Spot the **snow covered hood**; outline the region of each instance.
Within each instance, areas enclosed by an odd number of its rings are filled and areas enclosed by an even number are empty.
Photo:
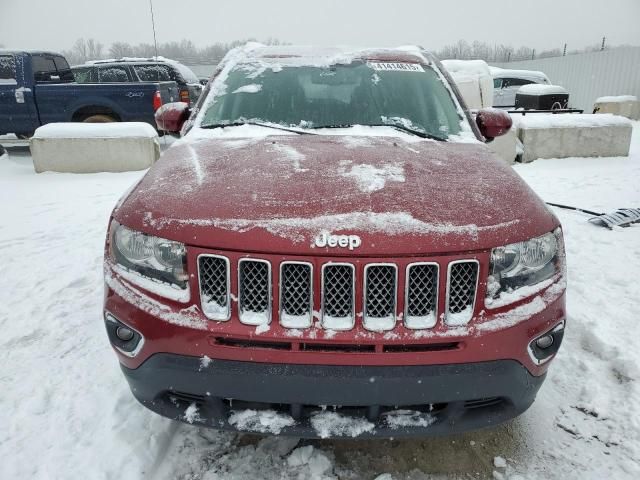
[[[370,137],[313,135],[275,135],[261,138],[211,139],[181,142],[167,151],[114,213],[115,219],[132,228],[195,246],[267,253],[338,255],[404,255],[441,253],[483,249],[526,239],[552,230],[558,223],[540,200],[510,167],[496,159],[484,144],[426,141],[408,141],[394,137]],[[318,248],[313,246],[315,238],[323,232],[361,236],[362,244],[352,252],[347,248]]]

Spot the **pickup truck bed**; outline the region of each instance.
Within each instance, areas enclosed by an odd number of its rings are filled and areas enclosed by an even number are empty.
[[[142,121],[155,126],[153,117],[155,112],[162,104],[177,100],[179,96],[178,88],[175,82],[141,83],[124,83],[78,84],[72,81],[73,77],[66,61],[60,55],[43,52],[21,52],[0,50],[0,134],[13,133],[22,136],[30,136],[37,127],[51,122],[110,121]]]

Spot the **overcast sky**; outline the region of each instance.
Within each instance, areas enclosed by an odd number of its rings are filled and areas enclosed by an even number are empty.
[[[433,1],[411,0],[270,0],[153,0],[158,42],[190,39],[198,46],[250,37],[261,39],[272,37],[295,44],[349,44],[361,46],[390,46],[414,43],[435,50],[461,39],[530,46],[540,50],[559,47],[567,42],[570,49],[597,44],[604,35],[610,44],[640,44],[640,0],[445,0]],[[70,48],[76,39],[92,37],[107,45],[115,41],[125,41],[130,43],[153,42],[148,0],[0,0],[0,43],[12,48],[60,50]]]

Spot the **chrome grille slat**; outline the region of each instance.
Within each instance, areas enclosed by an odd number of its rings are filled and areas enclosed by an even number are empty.
[[[479,263],[475,260],[462,260],[449,263],[446,309],[447,307],[446,322],[450,325],[460,325],[468,323],[472,316],[475,303],[479,269]]]
[[[198,271],[200,292],[201,306],[203,313],[210,319],[222,321],[230,319],[229,278],[229,262],[227,258],[221,256],[209,255],[200,255],[198,258]]]
[[[323,266],[322,274],[322,323],[325,328],[339,330],[346,330],[353,327],[355,318],[354,311],[355,269],[353,265],[349,264],[332,264],[330,263]]]
[[[287,328],[306,328],[310,326],[312,321],[312,312],[313,308],[312,301],[312,265],[308,263],[298,262],[282,262],[280,269],[280,323]]]
[[[396,301],[397,267],[393,264],[370,264],[365,267],[364,300],[364,313],[363,322],[365,327],[372,330],[391,330],[395,324],[396,317],[395,313]]]
[[[405,325],[411,329],[431,328],[435,326],[437,319],[438,289],[438,273],[439,269],[438,264],[425,262],[410,264],[407,268],[405,306]]]
[[[258,325],[270,322],[271,314],[271,280],[270,263],[264,260],[240,259],[238,269],[239,314],[241,322],[250,325]]]

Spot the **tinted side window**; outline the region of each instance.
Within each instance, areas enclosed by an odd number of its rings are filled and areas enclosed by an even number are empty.
[[[502,79],[500,78],[495,78],[493,81],[494,85],[495,86],[493,87],[497,89],[502,88]]]
[[[167,65],[151,64],[149,65],[136,65],[133,67],[140,81],[168,81],[175,80],[175,75]]]
[[[77,68],[73,70],[74,77],[76,82],[81,83],[98,83],[97,69],[94,67],[84,67],[82,68]]]
[[[529,80],[517,78],[505,78],[503,87],[510,87],[521,86],[534,83],[534,82]]]
[[[40,55],[34,55],[32,58],[32,62],[34,78],[35,82],[45,82],[58,81],[58,73],[53,58]]]
[[[74,77],[69,65],[64,57],[59,56],[55,56],[53,59],[57,70],[57,74],[59,77],[60,81],[65,82],[74,82]]]
[[[16,73],[15,58],[11,55],[0,56],[0,83],[15,83],[16,77]]]
[[[130,81],[128,73],[126,67],[120,66],[108,66],[99,68],[99,82],[109,82],[113,83],[128,82]]]

